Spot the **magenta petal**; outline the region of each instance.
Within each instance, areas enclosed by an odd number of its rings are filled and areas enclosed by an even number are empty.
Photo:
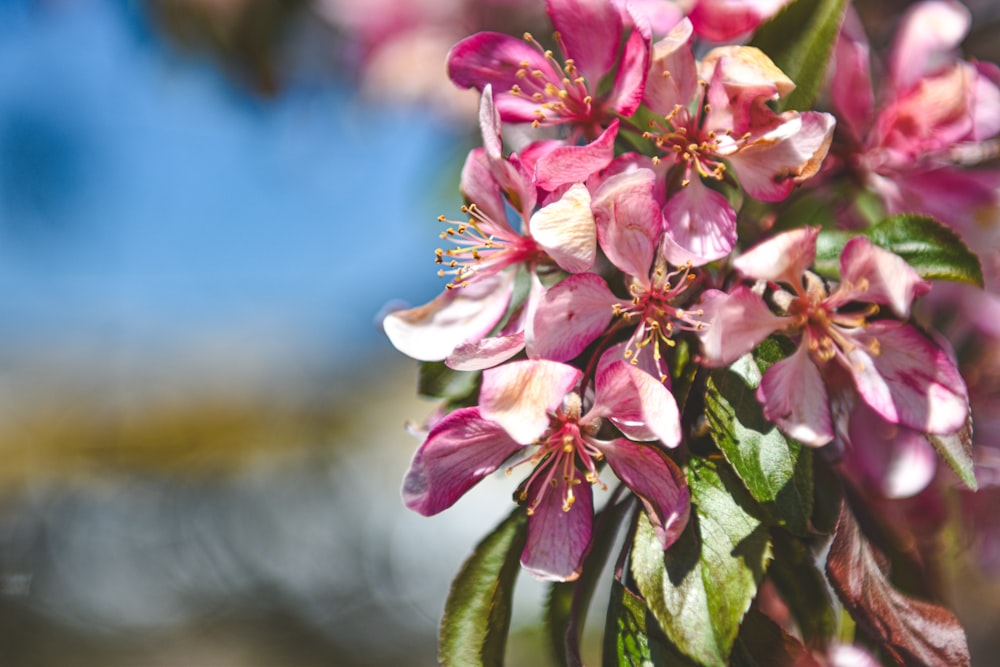
[[[655,377],[623,361],[617,361],[603,368],[595,380],[595,395],[593,408],[580,420],[586,422],[593,417],[604,417],[610,419],[624,435],[634,440],[647,441],[659,439],[667,447],[677,447],[681,438],[680,417],[676,401],[668,389]]]
[[[863,402],[858,401],[850,419],[850,446],[846,454],[847,463],[866,485],[874,486],[885,496],[891,498],[909,497],[923,490],[933,478],[937,465],[937,454],[924,435],[912,429],[887,422]]]
[[[859,18],[852,7],[848,7],[830,64],[830,100],[837,114],[841,127],[850,131],[856,141],[860,141],[867,133],[873,121],[874,115],[874,94],[871,80],[870,65],[870,46]]]
[[[663,210],[663,215],[666,225],[666,236],[663,247],[667,258],[673,265],[682,265],[689,262],[694,266],[699,266],[726,256],[733,248],[737,239],[735,210],[723,195],[705,186],[696,176],[690,183],[671,196]]]
[[[858,346],[848,354],[857,388],[864,401],[888,421],[901,424],[924,433],[943,434],[953,433],[964,425],[968,412],[968,394],[964,380],[947,354],[913,327],[896,321],[882,320],[871,323],[866,329],[853,331],[851,336]],[[877,345],[878,354],[869,353]]]
[[[658,538],[666,549],[673,544],[683,531],[689,518],[690,506],[689,490],[683,473],[677,465],[654,445],[640,445],[623,438],[601,444],[600,448],[616,476],[641,499]]]
[[[805,227],[781,233],[754,246],[732,262],[733,266],[745,276],[756,280],[775,281],[797,286],[801,285],[802,276],[815,260],[815,246],[820,227]]]
[[[548,290],[538,305],[533,322],[533,340],[528,343],[529,357],[566,361],[575,358],[593,341],[605,331],[613,317],[613,306],[620,301],[609,289],[602,278],[596,274],[582,273],[568,277]]]
[[[564,487],[562,478],[558,478],[559,486],[553,487],[546,483],[544,475],[540,475],[529,485],[527,501],[534,510],[529,517],[527,542],[521,556],[521,565],[537,579],[553,581],[570,581],[576,579],[580,574],[584,558],[590,546],[593,518],[592,488],[579,470],[574,470],[574,501],[568,511],[564,511]]]
[[[745,286],[739,285],[728,294],[717,290],[708,290],[703,293],[700,305],[703,312],[701,319],[704,325],[697,333],[702,343],[705,362],[711,366],[725,366],[751,351],[770,334],[784,327],[791,319],[774,315],[761,297]]]
[[[601,79],[614,66],[621,43],[623,28],[621,15],[609,0],[546,0],[548,13],[565,46],[566,57],[573,59],[578,69],[587,80],[591,90],[595,90]]]
[[[654,255],[662,224],[659,206],[653,194],[656,176],[651,169],[640,168],[635,170],[616,174],[606,179],[593,193],[591,204],[595,218],[598,242],[610,261],[625,273],[632,276],[647,276],[653,263]]]
[[[817,447],[828,443],[834,436],[827,392],[819,370],[811,359],[807,346],[804,341],[793,355],[772,365],[765,373],[757,392],[757,398],[763,404],[765,416],[789,436],[808,446]]]
[[[522,444],[531,444],[549,428],[549,414],[561,405],[564,398],[575,386],[582,376],[582,371],[564,364],[545,360],[524,360],[512,362],[484,371],[480,393],[480,410],[483,418],[500,423],[515,440]]]
[[[642,102],[644,90],[649,64],[649,46],[648,39],[638,30],[633,30],[625,44],[622,58],[618,67],[613,88],[610,95],[609,102],[613,111],[624,117],[631,116]]]
[[[720,42],[731,41],[754,30],[765,19],[776,13],[784,5],[790,0],[699,0],[691,11],[690,17],[699,35],[711,41]]]
[[[668,114],[677,104],[687,106],[695,96],[698,86],[698,75],[691,44],[693,29],[690,21],[686,18],[677,23],[665,37],[654,44],[652,48],[649,77],[645,87],[644,98],[648,106],[655,111]]]
[[[615,118],[598,138],[589,144],[582,146],[564,146],[551,151],[539,158],[535,165],[535,176],[537,185],[545,190],[552,191],[563,185],[586,182],[589,177],[608,166],[614,157],[614,144],[620,122]]]
[[[455,410],[435,424],[422,446],[417,450],[405,478],[402,493],[406,506],[426,516],[435,514],[451,506],[467,491],[479,481],[497,469],[508,458],[521,448],[500,425],[482,418],[477,407]]]
[[[843,293],[846,299],[889,305],[895,314],[903,318],[909,317],[910,306],[914,298],[930,290],[931,284],[920,277],[912,267],[898,255],[874,245],[868,239],[859,236],[848,241],[841,254],[841,275],[843,282],[837,294]]]
[[[492,164],[484,148],[475,148],[468,154],[461,173],[460,188],[463,195],[467,201],[474,202],[487,218],[506,228],[505,237],[511,237],[517,235],[507,222],[505,205],[501,190],[494,173]]]

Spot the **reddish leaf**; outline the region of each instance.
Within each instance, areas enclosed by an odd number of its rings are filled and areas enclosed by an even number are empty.
[[[969,667],[970,659],[964,630],[952,613],[940,606],[910,598],[893,587],[882,568],[883,559],[863,536],[855,518],[844,504],[841,509],[826,568],[831,585],[859,627],[879,643],[885,652],[905,667]]]

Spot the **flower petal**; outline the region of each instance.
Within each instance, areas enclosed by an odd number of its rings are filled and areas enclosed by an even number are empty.
[[[770,334],[784,327],[791,319],[774,315],[761,297],[745,286],[739,285],[728,294],[717,290],[708,290],[703,293],[700,305],[703,312],[702,321],[705,325],[696,332],[702,343],[705,361],[708,365],[717,367],[726,366],[751,351]]]
[[[652,46],[651,61],[644,95],[646,104],[653,110],[662,113],[669,113],[678,104],[686,107],[694,98],[698,88],[698,75],[691,44],[693,29],[690,21],[685,18],[678,23],[667,35]]]
[[[614,84],[608,99],[611,110],[624,117],[631,116],[642,102],[649,64],[649,39],[638,29],[634,29],[631,33],[625,43],[621,60],[617,68]]]
[[[690,16],[697,32],[701,37],[716,42],[726,42],[731,41],[752,31],[765,19],[776,13],[790,0],[699,0],[691,11]]]
[[[616,118],[593,142],[583,146],[567,145],[553,150],[541,156],[535,164],[535,175],[537,186],[552,192],[563,185],[586,182],[588,178],[610,164],[614,157],[614,144],[619,126],[619,122]]]
[[[563,487],[561,483],[555,489],[549,486],[542,475],[535,479],[527,490],[527,501],[531,506],[541,493],[541,500],[528,519],[528,532],[527,541],[520,560],[522,566],[537,579],[553,581],[572,581],[580,575],[584,558],[590,546],[593,518],[592,488],[580,470],[574,470],[573,490],[575,500],[567,512],[563,508]]]
[[[523,360],[512,362],[484,371],[480,393],[480,410],[483,418],[500,423],[516,441],[525,445],[530,444],[545,432],[549,425],[549,413],[555,411],[582,376],[582,371],[564,364],[546,360]]]
[[[581,422],[601,417],[610,419],[626,437],[634,440],[645,441],[659,440],[668,447],[677,447],[681,438],[680,417],[676,401],[668,389],[655,377],[622,360],[612,363],[601,369],[595,380],[595,393],[594,403],[587,415],[581,418]]]
[[[683,531],[688,521],[690,510],[690,493],[683,473],[675,463],[654,445],[641,445],[622,438],[608,442],[600,443],[600,447],[615,475],[631,489],[641,500],[657,535],[666,549],[673,544]]]
[[[404,480],[402,496],[406,506],[426,516],[433,515],[453,505],[460,497],[480,480],[498,469],[503,462],[521,448],[500,425],[482,418],[477,407],[457,409],[436,423],[415,455]]]
[[[856,300],[889,305],[895,314],[902,318],[909,317],[910,305],[914,299],[930,290],[931,284],[920,277],[908,263],[896,254],[872,244],[867,238],[858,236],[848,241],[842,252],[840,260],[842,283],[835,295],[843,294],[843,300]]]
[[[533,340],[528,343],[529,357],[566,361],[575,358],[593,341],[605,331],[613,317],[613,305],[621,301],[608,288],[603,278],[595,274],[583,273],[568,277],[548,290],[538,306],[533,322]]]
[[[647,276],[653,263],[655,248],[661,232],[662,220],[659,206],[653,194],[656,176],[651,169],[640,168],[610,176],[595,190],[591,203],[597,229],[598,242],[610,261],[625,273],[632,276]]]
[[[815,246],[820,227],[805,227],[781,233],[754,246],[733,261],[734,268],[747,277],[758,280],[775,281],[797,286],[801,285],[802,275],[814,263],[816,250]]]
[[[445,360],[446,365],[454,370],[467,371],[483,370],[497,365],[511,358],[525,348],[525,335],[522,331],[510,335],[490,337],[479,340],[459,344]]]
[[[900,89],[907,89],[918,81],[955,57],[954,52],[968,32],[971,25],[971,15],[968,9],[958,2],[947,0],[918,2],[912,5],[904,15],[897,29],[889,59],[889,71],[895,85]]]
[[[508,270],[496,274],[482,277],[463,287],[447,290],[430,302],[417,308],[392,312],[383,319],[383,329],[394,346],[403,353],[421,361],[439,361],[445,359],[459,344],[483,337],[497,324],[506,312],[512,295],[514,274]]]
[[[580,72],[587,80],[592,90],[596,89],[599,82],[614,66],[621,43],[623,28],[621,15],[611,2],[604,0],[546,0],[547,10],[555,29],[559,34],[566,51],[565,55],[573,60]]]
[[[803,343],[791,356],[774,364],[765,372],[757,391],[757,398],[763,405],[765,416],[789,436],[808,446],[817,447],[828,443],[834,437],[827,392],[820,373],[810,356],[807,345]]]
[[[887,498],[900,498],[912,496],[923,490],[932,480],[936,470],[937,454],[924,435],[912,429],[887,422],[863,402],[857,402],[850,419],[850,445],[846,454],[846,460],[852,470],[859,474],[863,483],[876,488]]]
[[[663,210],[663,217],[666,223],[666,234],[663,241],[663,251],[669,262],[678,267],[688,262],[695,266],[700,266],[725,256],[733,249],[737,238],[735,209],[723,195],[705,186],[696,176],[690,183],[671,196]]]
[[[576,183],[567,190],[560,199],[541,208],[530,217],[529,226],[533,238],[561,268],[570,273],[578,273],[589,270],[593,265],[596,255],[597,241],[595,219],[591,209],[591,198],[588,188],[581,183]]]
[[[859,17],[853,7],[848,7],[846,11],[844,21],[836,43],[830,65],[830,100],[836,112],[842,128],[846,128],[852,135],[853,139],[860,142],[868,132],[874,119],[874,92],[871,79],[870,46]]]

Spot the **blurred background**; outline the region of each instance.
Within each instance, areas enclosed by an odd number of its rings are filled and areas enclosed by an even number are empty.
[[[473,544],[507,511],[511,487],[500,481],[481,485],[451,511],[428,520],[403,509],[398,487],[417,441],[406,433],[405,422],[423,418],[434,406],[416,398],[416,365],[391,349],[377,325],[386,306],[423,303],[442,288],[433,265],[438,213],[456,214],[458,173],[466,150],[476,144],[475,94],[454,89],[446,80],[442,59],[451,43],[478,29],[549,32],[538,0],[0,0],[0,661],[5,667],[116,666],[434,665],[436,627],[449,581]],[[509,663],[549,664],[537,629],[540,589],[522,576]]]

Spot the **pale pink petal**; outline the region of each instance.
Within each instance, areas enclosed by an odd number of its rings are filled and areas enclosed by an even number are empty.
[[[617,6],[627,5],[632,14],[641,16],[643,21],[648,25],[651,32],[654,36],[666,35],[677,23],[683,19],[683,11],[674,3],[661,0],[613,0]]]
[[[617,361],[602,369],[595,380],[595,393],[594,404],[580,422],[595,418],[609,418],[627,438],[643,441],[659,440],[668,447],[676,447],[682,438],[679,413],[675,399],[668,389],[656,378],[624,361]]]
[[[955,57],[954,51],[965,37],[971,25],[971,13],[958,2],[943,0],[932,0],[913,4],[905,13],[896,32],[889,60],[889,72],[896,86],[901,89],[909,88],[924,76],[950,63]]]
[[[758,280],[782,282],[801,287],[802,276],[815,260],[815,246],[820,227],[804,227],[781,233],[754,246],[733,261],[734,268],[747,277]]]
[[[654,445],[640,445],[625,439],[618,439],[613,441],[600,444],[600,448],[616,476],[630,488],[642,502],[657,536],[665,549],[671,546],[684,530],[690,514],[690,494],[684,475],[677,465]]]
[[[734,247],[737,236],[735,211],[725,196],[705,186],[697,176],[690,183],[671,196],[663,210],[666,232],[663,246],[666,259],[677,266],[690,262],[694,266],[699,266],[726,256]]]
[[[704,128],[722,134],[727,131],[738,137],[748,131],[761,134],[763,122],[776,117],[773,111],[765,107],[765,103],[785,96],[794,89],[794,83],[758,48],[746,46],[726,46],[713,49],[701,60],[701,75],[709,81],[707,96],[710,108],[704,122]]]
[[[624,117],[631,116],[642,102],[649,63],[649,49],[648,38],[642,35],[639,30],[633,30],[629,36],[625,44],[621,61],[618,66],[613,87],[608,99],[608,103],[612,111]]]
[[[850,446],[846,453],[846,460],[851,469],[860,476],[864,485],[876,487],[882,495],[891,498],[908,497],[920,492],[929,484],[935,473],[937,454],[924,435],[912,429],[888,422],[862,402],[858,402],[850,418]]]
[[[898,255],[874,245],[866,237],[852,238],[845,246],[840,259],[842,283],[840,289],[833,295],[834,299],[846,301],[853,300],[889,305],[893,312],[901,318],[908,318],[911,304],[914,299],[930,290],[931,284],[920,277],[912,267]]]
[[[532,237],[563,270],[572,273],[579,273],[591,269],[596,258],[597,240],[595,221],[591,206],[591,196],[586,186],[581,183],[576,183],[567,190],[560,199],[539,209],[530,219],[529,226]]]
[[[584,273],[570,276],[548,290],[538,305],[533,322],[533,340],[528,343],[529,357],[566,361],[575,358],[594,340],[606,330],[613,317],[613,306],[620,301],[608,288],[603,278],[595,274]]]
[[[656,177],[652,170],[641,168],[609,177],[595,190],[591,204],[597,228],[598,242],[610,261],[627,275],[636,276],[648,276],[661,230],[662,220],[659,206],[653,195]]]
[[[615,118],[594,142],[581,146],[565,146],[557,148],[540,157],[535,164],[535,174],[536,184],[543,189],[552,191],[563,185],[586,182],[588,178],[610,164],[614,157],[614,144],[620,122]]]
[[[417,308],[392,312],[383,319],[383,328],[388,338],[398,350],[416,359],[424,361],[439,361],[445,359],[459,344],[481,338],[491,331],[507,311],[512,296],[514,272],[506,271],[477,279],[465,287],[447,290],[430,302]]]
[[[789,436],[807,446],[818,447],[828,443],[834,436],[826,389],[819,371],[810,356],[807,345],[803,343],[793,355],[772,365],[765,373],[757,390],[757,398],[763,405],[765,416]]]
[[[665,114],[671,112],[676,104],[686,107],[695,96],[698,89],[698,75],[691,44],[693,30],[690,21],[686,18],[681,21],[662,39],[653,45],[648,78],[645,89],[645,102],[652,110]]]
[[[704,292],[699,306],[703,312],[701,319],[705,326],[696,332],[702,343],[705,363],[711,366],[726,366],[751,351],[769,335],[787,325],[792,318],[775,316],[761,297],[745,286],[739,285],[728,294],[717,290],[708,290]]]
[[[941,434],[953,433],[964,425],[968,412],[968,394],[965,383],[949,356],[912,326],[888,319],[871,322],[866,329],[852,332],[852,337],[858,346],[848,353],[856,385],[863,400],[888,421],[901,424],[924,433]],[[876,382],[871,376],[869,365],[873,366],[882,382]],[[890,398],[887,406],[883,385],[887,388]]]
[[[500,115],[494,104],[492,88],[492,84],[487,83],[483,88],[479,110],[479,123],[485,151],[490,160],[500,159],[502,152],[502,135]]]
[[[662,384],[670,391],[672,383],[669,374],[669,367],[662,358],[658,363],[653,354],[643,354],[626,356],[626,350],[633,348],[630,342],[626,340],[609,347],[603,352],[598,362],[597,373],[601,373],[611,364],[623,360],[627,361],[634,367],[648,374],[655,379],[660,380],[663,372]]]
[[[595,90],[602,77],[611,70],[615,63],[621,43],[623,28],[621,16],[616,8],[606,0],[546,0],[547,11],[565,46],[566,57],[573,59],[580,73],[586,78],[591,90]]]
[[[711,41],[720,42],[731,41],[756,29],[762,21],[778,12],[790,0],[701,0],[696,3],[689,16],[695,27],[696,32],[702,37]]]
[[[829,667],[882,667],[882,663],[878,661],[865,649],[859,646],[846,644],[834,644],[828,650],[828,659]]]
[[[534,578],[551,581],[572,581],[580,575],[584,558],[590,547],[593,518],[592,488],[579,470],[574,470],[574,502],[568,511],[563,510],[563,496],[564,490],[561,477],[558,478],[559,485],[554,488],[545,483],[543,475],[536,478],[527,490],[527,502],[532,506],[539,494],[543,494],[540,502],[529,517],[527,542],[520,559],[521,564]]]
[[[583,373],[579,370],[561,363],[545,360],[523,360],[512,362],[484,371],[480,393],[480,410],[483,418],[500,423],[516,441],[522,444],[531,444],[549,428],[549,415],[561,405],[564,398],[576,385]]]
[[[993,63],[977,62],[974,65],[977,71],[975,79],[973,106],[973,129],[968,139],[974,141],[981,141],[992,138],[1000,132],[1000,68]]]
[[[828,152],[832,139],[835,122],[833,115],[817,112],[804,112],[791,116],[786,122],[764,135],[752,141],[727,157],[743,188],[752,197],[764,201],[780,201],[786,198],[794,187],[817,173]]]
[[[467,491],[480,480],[498,469],[503,462],[521,448],[500,425],[482,418],[477,407],[459,409],[447,415],[433,426],[426,440],[416,453],[404,480],[402,495],[406,506],[426,516],[435,514],[451,506]]]
[[[871,80],[870,65],[870,47],[862,25],[853,7],[848,6],[844,20],[829,67],[830,71],[830,100],[843,127],[850,131],[854,139],[858,141],[865,137],[873,121],[874,113],[874,91]]]
[[[473,371],[490,368],[510,359],[525,348],[525,335],[522,331],[510,335],[490,337],[475,341],[459,344],[445,360],[446,365],[454,370]]]

